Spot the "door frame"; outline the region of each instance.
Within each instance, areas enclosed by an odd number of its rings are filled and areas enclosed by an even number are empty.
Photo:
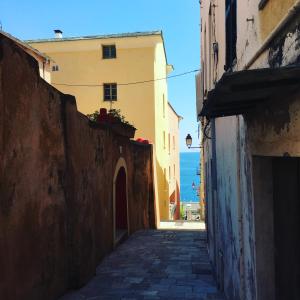
[[[129,236],[130,229],[129,214],[128,195],[128,176],[127,165],[125,159],[122,157],[120,157],[116,165],[113,180],[113,245],[115,248],[116,244],[116,229],[117,231],[116,224],[116,183],[117,177],[121,168],[123,167],[125,171],[126,181],[126,197],[127,217],[127,232]]]

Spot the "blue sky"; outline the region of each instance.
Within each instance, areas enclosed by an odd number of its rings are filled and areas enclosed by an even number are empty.
[[[163,30],[167,55],[169,63],[174,65],[175,70],[171,75],[181,73],[199,68],[200,62],[200,6],[198,0],[132,0],[128,1],[122,0],[92,0],[80,1],[60,0],[45,1],[29,0],[25,1],[15,0],[0,0],[0,20],[2,24],[3,30],[21,39],[32,39],[53,37],[53,29],[59,28],[64,32],[64,36],[76,36],[140,31]],[[180,139],[181,151],[187,151],[185,144],[185,137],[188,132],[194,137],[193,145],[197,146],[197,127],[195,103],[195,74],[189,75],[168,80],[169,85],[169,99],[175,110],[185,119],[181,122],[180,131]]]

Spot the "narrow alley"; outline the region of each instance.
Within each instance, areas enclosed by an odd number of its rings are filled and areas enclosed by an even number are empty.
[[[0,300],[239,300],[300,300],[300,25],[300,0],[196,0],[66,1],[0,0]]]
[[[222,295],[218,292],[213,278],[210,264],[208,258],[206,244],[206,233],[204,230],[198,231],[176,230],[148,230],[137,232],[131,236],[113,252],[103,260],[97,269],[95,277],[85,286],[79,290],[70,292],[59,300],[79,300],[88,299],[92,300],[109,299],[199,299],[214,299],[223,300]]]

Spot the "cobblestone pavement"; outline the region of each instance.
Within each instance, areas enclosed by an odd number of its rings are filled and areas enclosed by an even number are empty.
[[[208,259],[205,240],[205,231],[184,231],[162,230],[150,230],[148,231],[140,231],[134,234],[101,262],[97,269],[96,276],[85,286],[79,290],[68,293],[61,300],[102,300],[122,299],[126,300],[141,299],[187,299],[200,300],[209,299],[222,300],[224,299],[217,289],[211,273],[211,268]]]

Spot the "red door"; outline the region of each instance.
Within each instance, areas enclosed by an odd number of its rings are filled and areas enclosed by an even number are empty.
[[[127,205],[126,184],[126,173],[124,167],[121,167],[119,171],[117,176],[115,188],[116,188],[116,204],[115,202],[116,208],[116,229],[125,229],[127,230]]]

